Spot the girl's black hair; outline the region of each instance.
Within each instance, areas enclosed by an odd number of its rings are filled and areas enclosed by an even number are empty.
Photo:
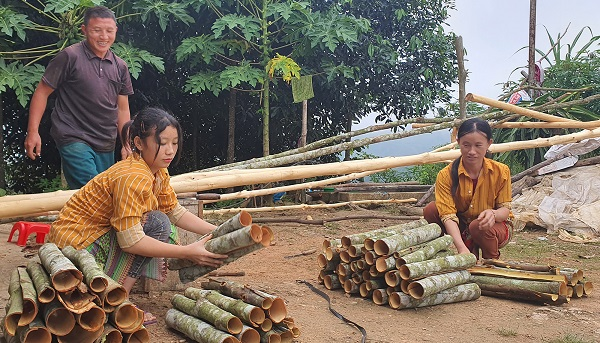
[[[123,146],[130,146],[133,152],[137,150],[134,143],[134,138],[137,136],[143,140],[148,137],[154,132],[154,137],[155,141],[159,146],[155,154],[155,159],[160,149],[160,134],[169,126],[176,128],[178,135],[178,143],[179,147],[183,146],[183,139],[182,130],[180,124],[173,116],[162,109],[154,107],[148,107],[138,112],[133,119],[128,122],[123,126],[121,134],[121,139]],[[174,159],[175,163],[178,163],[181,155],[180,150],[178,148]]]
[[[489,142],[492,138],[492,133],[491,128],[488,122],[480,118],[472,118],[463,122],[460,126],[457,133],[457,140],[467,134],[475,132],[479,132],[485,135]],[[458,176],[458,169],[462,156],[460,156],[452,162],[451,171],[451,193],[453,197],[457,196],[459,183]]]

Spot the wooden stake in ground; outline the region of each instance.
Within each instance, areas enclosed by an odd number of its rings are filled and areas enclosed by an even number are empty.
[[[217,329],[211,325],[199,319],[184,313],[176,309],[168,309],[165,319],[167,326],[184,334],[188,337],[198,342],[213,343],[235,343],[239,342],[235,337]]]
[[[69,259],[65,257],[58,247],[53,243],[46,243],[40,247],[38,254],[43,266],[49,273],[51,278],[52,284],[56,291],[61,292],[65,292],[70,291],[77,287],[83,280],[83,275]]]
[[[451,303],[474,300],[480,297],[481,291],[478,285],[474,283],[466,283],[445,290],[421,299],[416,299],[406,294],[399,292],[392,293],[389,297],[389,304],[391,308],[396,309],[414,308],[421,307],[432,306],[440,304]]]

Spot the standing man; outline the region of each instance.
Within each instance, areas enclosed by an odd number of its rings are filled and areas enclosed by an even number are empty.
[[[51,116],[52,126],[50,132],[59,150],[64,175],[70,189],[80,188],[96,175],[114,165],[114,152],[116,140],[124,124],[130,120],[128,96],[134,93],[128,68],[125,62],[114,54],[110,49],[115,40],[117,30],[115,14],[103,5],[87,8],[81,28],[86,39],[68,47],[56,55],[50,62],[32,97],[30,105],[28,125],[25,147],[28,157],[34,160],[41,155],[41,140],[38,129],[47,104],[48,97],[56,90],[56,101]],[[129,147],[123,147],[121,154],[124,159],[130,152]]]

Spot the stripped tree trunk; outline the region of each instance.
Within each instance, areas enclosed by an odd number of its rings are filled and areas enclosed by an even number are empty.
[[[50,303],[55,297],[55,291],[53,287],[52,289],[51,282],[49,276],[41,264],[35,261],[30,261],[27,266],[27,270],[32,280],[36,290],[38,302],[43,304]]]
[[[185,296],[189,298],[196,299],[204,298],[221,308],[233,314],[248,323],[254,326],[259,326],[266,318],[263,310],[256,306],[248,304],[240,300],[229,297],[212,290],[205,290],[189,287],[185,291]]]
[[[396,234],[403,231],[427,225],[427,221],[423,219],[419,220],[388,227],[378,229],[362,233],[359,233],[342,237],[341,240],[342,247],[346,248],[351,245],[356,244],[362,244],[367,238],[372,239],[377,239],[385,237]]]
[[[410,295],[416,299],[421,299],[452,287],[469,282],[470,274],[467,270],[456,271],[447,273],[430,276],[410,283],[407,288]]]
[[[273,302],[271,298],[261,296],[257,294],[252,290],[248,288],[244,285],[233,281],[225,280],[210,279],[209,281],[201,282],[201,286],[203,289],[216,290],[225,295],[238,299],[240,299],[249,304],[260,307],[263,309],[269,309]]]
[[[556,294],[552,294],[533,291],[515,287],[502,285],[482,284],[480,287],[483,295],[497,297],[507,299],[524,300],[538,303],[542,303],[556,305],[567,303],[569,302],[569,297]]]
[[[98,265],[94,257],[86,249],[77,250],[71,246],[67,246],[62,249],[62,253],[82,272],[87,286],[96,293],[100,293],[104,291],[108,285],[109,276],[105,274],[103,270]]]
[[[406,294],[399,292],[392,293],[389,298],[389,304],[391,308],[396,309],[414,308],[421,307],[432,306],[440,304],[451,303],[474,300],[480,297],[481,291],[478,285],[474,283],[467,283],[465,284],[461,284],[421,299],[416,299]]]
[[[402,265],[409,263],[424,261],[431,258],[438,252],[447,249],[453,242],[453,238],[449,235],[445,235],[429,242],[422,248],[406,255],[399,257],[396,261],[396,268],[398,268]]]
[[[239,334],[242,330],[243,324],[239,318],[215,305],[203,298],[197,300],[193,300],[180,294],[175,294],[171,300],[173,307],[189,315],[205,321],[212,325],[217,329],[228,332],[231,334]]]
[[[407,248],[407,247],[432,240],[438,237],[443,233],[439,225],[435,223],[431,223],[402,233],[384,238],[376,241],[374,245],[374,251],[379,255],[387,255],[396,251]]]
[[[210,266],[199,265],[195,265],[189,267],[183,268],[178,271],[180,280],[183,283],[191,282],[202,276],[207,274],[212,271],[218,269]],[[238,249],[238,250],[227,253],[228,257],[222,260],[224,266],[234,261],[243,256],[260,249],[264,247],[262,244],[254,244],[249,246]]]
[[[43,266],[49,272],[54,289],[59,292],[66,292],[72,290],[78,286],[83,279],[83,275],[69,259],[63,255],[59,248],[53,243],[47,243],[41,246],[38,253]]]
[[[168,309],[165,320],[167,326],[184,334],[188,337],[198,342],[209,343],[234,343],[239,342],[235,337],[217,329],[211,325],[199,319],[184,313],[176,309]]]
[[[414,279],[452,270],[459,270],[468,268],[474,266],[476,262],[476,257],[472,254],[459,254],[455,255],[407,264],[400,267],[399,271],[402,278],[406,280],[410,279]]]
[[[564,282],[552,281],[540,281],[517,279],[511,278],[477,275],[471,275],[471,281],[477,283],[483,290],[482,286],[487,284],[494,285],[506,286],[529,290],[544,293],[551,293],[561,295],[567,295],[567,287]]]

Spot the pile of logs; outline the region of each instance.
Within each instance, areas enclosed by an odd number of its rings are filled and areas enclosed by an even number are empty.
[[[477,284],[470,281],[470,273],[466,269],[475,266],[476,258],[471,254],[463,254],[455,255],[447,250],[453,239],[448,235],[443,235],[438,224],[429,224],[423,219],[407,223],[343,237],[339,239],[323,241],[323,252],[318,257],[318,263],[321,268],[318,278],[328,290],[343,289],[349,295],[358,294],[363,297],[372,299],[375,304],[382,305],[387,304],[394,309],[412,308],[464,301],[475,300],[482,294]]]
[[[223,265],[228,264],[247,254],[251,253],[257,250],[270,245],[274,237],[272,230],[269,227],[253,224],[251,215],[245,211],[241,211],[217,227],[212,233],[212,237],[205,244],[206,251],[229,256],[223,260]],[[178,270],[180,281],[184,283],[190,282],[217,269],[214,267],[197,265],[193,262],[185,259],[172,258],[167,261],[168,270]]]
[[[71,247],[66,247],[61,251],[54,243],[46,243],[39,248],[40,263],[33,261],[25,267],[18,267],[10,274],[9,299],[3,324],[4,335],[7,342],[63,343],[128,342],[150,342],[149,335],[143,325],[144,313],[128,300],[128,294],[124,288],[105,274],[98,266],[93,256],[86,250],[77,250]]]
[[[202,289],[190,287],[185,290],[184,295],[176,294],[171,301],[173,307],[167,311],[165,322],[171,328],[181,332],[194,341],[209,343],[257,343],[261,342],[272,343],[290,343],[300,335],[300,330],[295,324],[293,318],[289,316],[284,300],[279,297],[260,291],[232,281],[216,279],[211,279],[201,283]]]
[[[472,275],[472,280],[480,286],[483,295],[556,305],[569,302],[571,298],[580,298],[589,296],[593,290],[593,285],[591,281],[585,279],[582,270],[570,268],[563,268],[544,265],[500,261],[496,260],[483,260],[483,266],[473,267],[469,269]]]

